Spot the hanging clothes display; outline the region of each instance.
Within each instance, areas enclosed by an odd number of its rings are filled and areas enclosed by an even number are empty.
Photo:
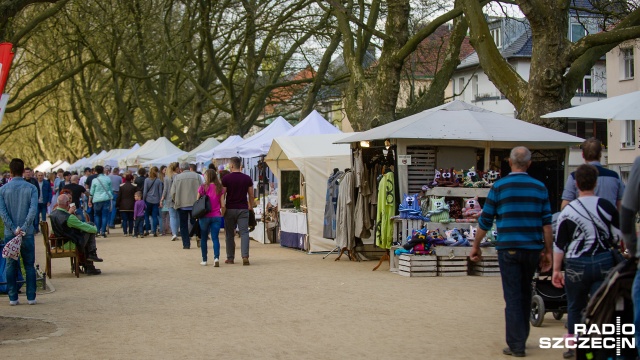
[[[339,188],[338,179],[345,173],[336,169],[335,169],[333,174],[331,174],[327,181],[327,186],[326,201],[324,213],[323,234],[323,238],[332,239],[336,239],[336,216]]]
[[[357,200],[355,207],[355,236],[359,238],[369,238],[371,234],[370,230],[372,226],[371,223],[370,201],[371,195],[371,191],[368,173],[363,161],[362,150],[354,150],[353,156],[355,173],[355,178],[356,186],[359,190]]]
[[[382,176],[378,188],[377,214],[376,219],[376,246],[386,249],[390,249],[392,244],[393,234],[393,220],[390,218],[395,215],[396,200],[395,197],[395,190],[394,173],[389,171]]]
[[[354,216],[355,198],[354,194],[355,184],[355,174],[351,171],[347,171],[340,179],[339,189],[338,193],[337,210],[336,245],[337,247],[351,249],[355,246],[355,220]]]

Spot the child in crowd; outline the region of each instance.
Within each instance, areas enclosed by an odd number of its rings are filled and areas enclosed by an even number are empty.
[[[143,196],[141,191],[137,191],[134,196],[135,201],[134,210],[134,220],[135,224],[134,229],[134,238],[138,238],[138,234],[142,238],[144,238],[144,224],[146,205],[145,201],[142,200],[142,196]]]

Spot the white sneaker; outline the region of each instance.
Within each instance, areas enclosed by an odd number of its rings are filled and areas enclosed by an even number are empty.
[[[19,305],[19,300],[15,300],[17,301],[12,301],[8,302],[10,303],[10,306],[14,306]]]
[[[200,264],[200,265],[205,266],[207,265],[207,262],[206,261],[202,261]]]
[[[28,304],[31,305],[35,305],[37,304],[37,300],[33,299],[35,300],[28,300]]]
[[[219,267],[219,260],[220,259],[216,258],[214,260],[214,267]]]
[[[171,239],[171,241],[176,241],[177,237],[176,235],[173,235]]]

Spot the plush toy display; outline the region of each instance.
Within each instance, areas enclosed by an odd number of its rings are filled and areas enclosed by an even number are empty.
[[[457,221],[463,218],[462,213],[462,209],[460,204],[459,201],[455,199],[450,199],[452,200],[447,200],[447,204],[449,205],[449,215],[450,219]]]
[[[464,199],[464,207],[462,213],[462,217],[466,220],[472,220],[475,222],[480,215],[482,211],[482,209],[477,196],[477,197]]]
[[[449,211],[449,205],[445,201],[445,197],[438,197],[432,196],[430,199],[430,212],[429,210],[428,215],[433,223],[434,222],[446,223],[450,222]]]
[[[422,212],[420,205],[419,195],[417,193],[412,195],[404,194],[403,199],[399,207],[400,217],[404,219],[423,219]]]
[[[453,228],[455,229],[445,231],[447,238],[445,241],[445,245],[450,246],[470,246],[470,244],[467,238],[456,228]]]
[[[475,167],[471,167],[465,174],[464,181],[464,187],[475,188],[482,188],[487,186],[487,182],[479,176],[475,169]]]
[[[460,186],[455,182],[454,168],[450,168],[452,169],[440,169],[441,175],[441,180],[439,186],[452,187]]]
[[[487,180],[488,184],[492,185],[493,183],[501,178],[501,172],[498,170],[490,170],[487,174]]]

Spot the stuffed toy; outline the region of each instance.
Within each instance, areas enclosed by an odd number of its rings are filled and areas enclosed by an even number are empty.
[[[437,169],[435,169],[434,178],[431,184],[429,184],[433,187],[438,186],[440,181],[441,181],[441,172]]]
[[[497,229],[495,223],[494,223],[490,231],[487,232],[486,238],[486,242],[483,241],[480,245],[481,246],[495,246],[497,242],[498,238],[498,234]]]
[[[438,197],[432,196],[430,199],[430,210],[427,215],[430,217],[431,222],[437,222],[446,223],[450,222],[449,213],[449,205],[445,201],[445,197]]]
[[[464,187],[475,188],[482,188],[486,186],[487,182],[479,176],[475,169],[475,167],[471,167],[465,174],[464,181]]]
[[[473,198],[468,198],[464,199],[464,207],[462,211],[462,217],[467,220],[472,220],[477,221],[477,218],[481,215],[482,209],[477,196]]]
[[[454,169],[452,168],[450,169],[440,169],[441,175],[441,180],[439,184],[439,186],[452,187],[460,186],[455,182],[455,176]]]
[[[488,172],[487,181],[489,185],[491,185],[501,178],[501,174],[499,170],[491,170]]]
[[[447,234],[447,238],[445,241],[445,245],[450,246],[467,246],[468,242],[468,241],[464,235],[456,228],[453,229],[445,231],[446,236]]]
[[[419,195],[417,193],[412,195],[408,194],[404,194],[402,202],[399,206],[399,211],[402,219],[422,219],[422,211],[420,205]]]
[[[453,200],[448,200],[447,203],[449,206],[449,215],[450,219],[455,220],[461,219],[463,218],[462,213],[462,209],[460,203],[455,199],[451,199]]]

